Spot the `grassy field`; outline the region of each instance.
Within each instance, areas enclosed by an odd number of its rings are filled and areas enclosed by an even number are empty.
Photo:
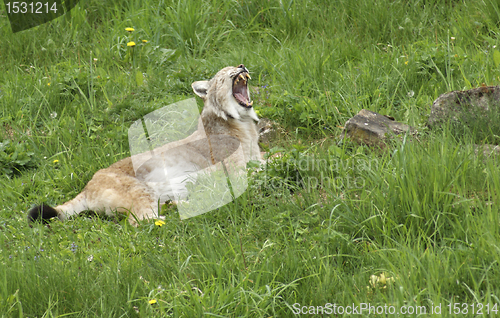
[[[49,23],[13,35],[3,3],[0,7],[0,311],[1,317],[290,317],[299,312],[314,316],[340,317],[351,306],[372,306],[377,312],[362,311],[362,317],[476,317],[479,309],[485,317],[500,315],[500,174],[499,159],[475,156],[471,144],[483,140],[472,133],[458,134],[448,128],[435,132],[425,128],[432,102],[444,92],[500,83],[500,6],[497,0],[294,0],[161,0],[82,0],[70,13]],[[77,195],[96,171],[129,155],[127,131],[133,121],[167,104],[192,97],[191,82],[210,78],[223,67],[242,63],[251,71],[255,108],[261,116],[277,121],[287,134],[263,146],[267,151],[284,153],[264,170],[250,175],[248,190],[234,202],[201,216],[181,221],[176,211],[167,210],[163,227],[147,221],[136,229],[125,222],[86,216],[65,222],[28,226],[25,211],[42,201],[55,206]],[[384,152],[338,140],[345,121],[365,107],[419,128],[419,139],[403,138],[394,141]],[[499,131],[491,131],[488,140],[498,141]],[[402,307],[408,314],[396,314]]]

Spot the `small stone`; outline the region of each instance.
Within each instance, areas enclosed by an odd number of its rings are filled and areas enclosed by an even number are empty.
[[[259,137],[259,142],[260,142],[267,145],[271,141],[277,139],[281,136],[284,135],[284,129],[277,124],[277,123],[272,121],[269,119],[265,118],[261,118],[258,123],[257,126]]]
[[[364,109],[362,109],[359,113],[347,121],[344,126],[343,137],[347,137],[356,142],[366,144],[372,146],[377,146],[384,147],[387,139],[392,136],[409,132],[413,134],[417,133],[416,129],[408,125],[396,121],[390,116],[386,116]]]

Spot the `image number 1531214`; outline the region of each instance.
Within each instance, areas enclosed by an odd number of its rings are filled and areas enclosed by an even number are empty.
[[[48,22],[57,18],[69,12],[78,2],[78,0],[39,0],[32,1],[28,0],[22,1],[18,1],[4,0],[7,15],[11,24],[11,28],[14,33],[32,28]]]
[[[19,14],[17,13],[25,14],[29,13],[32,14],[41,14],[53,12],[55,15],[57,12],[57,2],[48,3],[50,2],[5,2],[6,10],[8,14]]]

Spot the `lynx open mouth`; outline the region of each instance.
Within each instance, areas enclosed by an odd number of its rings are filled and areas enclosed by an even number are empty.
[[[233,95],[237,102],[242,106],[247,108],[251,108],[253,104],[253,101],[250,101],[247,83],[249,79],[251,79],[250,75],[245,71],[241,71],[243,72],[238,73],[233,80]]]

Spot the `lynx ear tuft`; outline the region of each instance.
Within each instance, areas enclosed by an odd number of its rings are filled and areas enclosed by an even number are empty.
[[[205,99],[207,95],[207,93],[209,86],[209,81],[195,81],[197,82],[193,82],[191,86],[192,86],[194,93],[203,99]]]

